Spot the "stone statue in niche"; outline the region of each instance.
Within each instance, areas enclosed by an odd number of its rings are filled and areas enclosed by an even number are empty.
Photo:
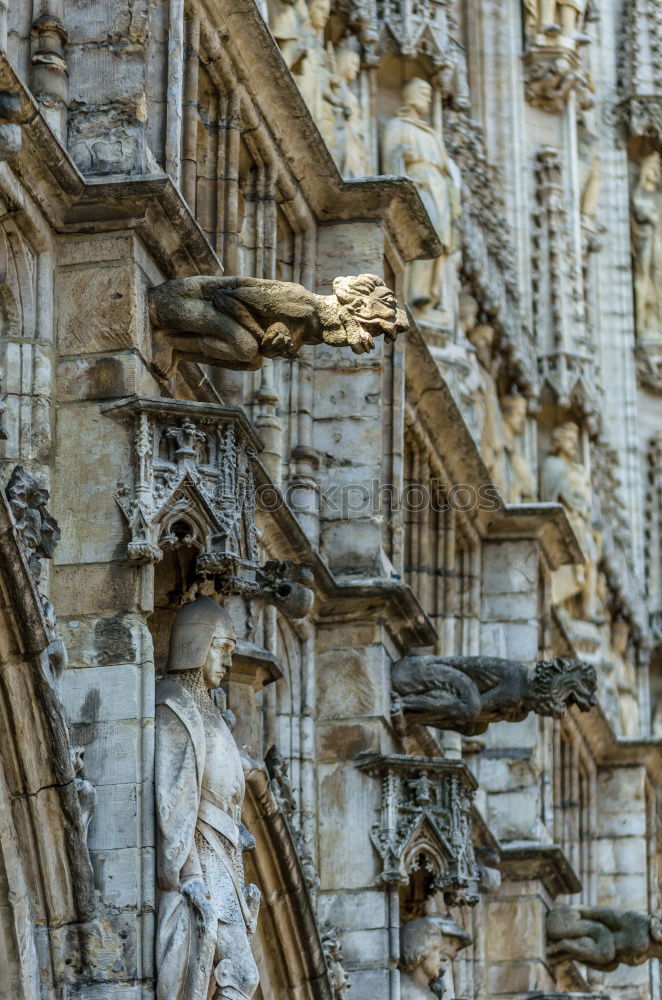
[[[194,276],[168,281],[152,289],[149,294],[150,314],[153,330],[153,365],[162,378],[171,378],[180,359],[186,359],[238,370],[257,370],[265,357],[295,357],[302,345],[324,343],[334,346],[350,346],[355,353],[367,353],[375,347],[374,338],[382,335],[390,342],[409,327],[406,314],[398,308],[394,295],[381,278],[367,273],[356,276],[335,278],[331,295],[318,295],[297,284],[257,278]]]
[[[504,449],[504,432],[503,419],[496,386],[496,371],[498,367],[498,361],[494,356],[493,348],[495,331],[493,326],[481,323],[474,326],[467,334],[475,352],[480,380],[480,385],[477,391],[479,398],[479,409],[483,417],[479,442],[481,454],[493,482],[499,484],[505,481]]]
[[[236,640],[235,631],[227,612],[208,597],[200,596],[180,609],[174,619],[165,674],[157,683],[155,776],[157,831],[157,879],[160,892],[156,949],[157,977],[156,997],[163,1000],[251,1000],[260,980],[249,942],[256,925],[260,894],[255,885],[244,885],[243,850],[254,848],[254,841],[240,820],[246,784],[241,759],[232,735],[209,693],[220,685],[229,667]]]
[[[611,623],[611,648],[615,666],[616,682],[618,694],[618,704],[621,730],[622,736],[633,737],[640,734],[640,717],[637,693],[637,676],[635,667],[628,655],[630,629],[627,621],[616,619]]]
[[[408,176],[415,182],[424,205],[436,230],[443,247],[443,254],[435,260],[414,261],[410,266],[408,298],[413,309],[430,319],[435,310],[450,310],[449,292],[445,289],[446,259],[457,247],[456,221],[461,211],[459,187],[442,138],[436,128],[428,122],[433,91],[429,83],[419,78],[413,78],[404,85],[402,92],[402,104],[394,117],[389,120],[384,131],[382,147],[383,168],[385,173],[400,176]]]
[[[580,616],[583,620],[592,621],[597,619],[598,604],[597,593],[599,548],[597,532],[594,528],[592,510],[592,491],[587,468],[577,461],[579,430],[576,424],[569,422],[556,428],[553,433],[551,454],[544,461],[541,472],[541,500],[561,503],[576,534],[585,556],[585,564],[563,567],[555,572],[553,580],[554,602],[560,605],[579,594],[581,602]]]
[[[505,478],[504,455],[504,425],[495,380],[498,364],[493,355],[494,330],[492,326],[478,322],[479,306],[475,298],[467,290],[460,294],[459,313],[460,323],[467,340],[466,346],[469,370],[461,385],[461,396],[468,407],[470,429],[480,448],[483,459],[494,482],[502,486]]]
[[[341,174],[348,178],[365,176],[369,173],[366,130],[360,101],[354,89],[361,70],[361,55],[359,42],[354,36],[350,36],[335,47],[334,60],[335,66],[332,81],[332,90],[335,95],[335,127],[333,141],[329,144],[336,158]]]
[[[580,30],[586,13],[586,0],[524,0],[525,19],[529,35],[545,35],[553,44],[559,35],[577,44],[586,44],[590,39]]]
[[[652,958],[662,958],[662,913],[649,914],[644,912],[612,909],[606,906],[584,907],[563,906],[550,910],[546,917],[547,953],[550,958],[560,961],[574,960],[594,969],[605,971],[613,971],[621,964],[633,966],[642,964]]]
[[[594,667],[584,662],[557,658],[530,666],[506,659],[482,656],[466,657],[425,654],[407,656],[394,664],[392,670],[392,687],[400,698],[401,708],[415,722],[472,736],[485,732],[492,721],[521,721],[532,711],[542,716],[561,717],[569,705],[576,704],[581,711],[588,711],[594,705],[597,680]]]
[[[305,33],[309,23],[308,9],[305,0],[269,0],[268,7],[268,21],[271,32],[279,47],[284,60],[290,72],[295,72],[298,65],[306,53]]]
[[[640,342],[662,342],[662,218],[660,212],[660,188],[662,180],[662,165],[660,153],[656,151],[645,158],[641,164],[637,186],[632,196],[631,224],[632,230],[632,249],[634,276],[637,336]]]
[[[504,486],[504,496],[507,503],[515,504],[535,501],[537,497],[536,477],[520,446],[521,435],[526,425],[527,401],[525,397],[517,395],[508,395],[503,398],[502,403],[504,438],[505,479]]]
[[[442,931],[430,917],[406,922],[401,928],[401,1000],[426,1000],[438,994],[432,992],[431,985],[440,978],[444,962]]]
[[[330,15],[330,0],[309,0],[307,21],[304,31],[305,55],[294,69],[294,78],[308,107],[324,138],[329,142],[334,134],[335,123],[333,106],[335,102],[332,90],[332,69],[333,53],[332,46],[325,43],[325,31]]]

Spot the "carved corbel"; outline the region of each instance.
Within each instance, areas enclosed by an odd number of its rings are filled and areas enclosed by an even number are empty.
[[[594,86],[590,78],[583,69],[579,55],[571,49],[549,45],[531,47],[524,56],[525,97],[532,106],[553,113],[562,113],[566,108],[570,94],[575,92],[580,110],[589,110],[594,104]]]
[[[311,587],[314,581],[313,572],[307,564],[300,564],[290,560],[270,560],[261,566],[257,572],[258,593],[251,600],[249,632],[254,628],[266,606],[271,605],[288,618],[294,620],[301,620],[307,618],[313,607],[315,595]]]

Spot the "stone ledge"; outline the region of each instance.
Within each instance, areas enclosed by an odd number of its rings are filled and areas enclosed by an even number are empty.
[[[571,895],[581,891],[582,884],[561,847],[555,844],[545,844],[537,842],[516,842],[501,845],[501,868],[504,880],[517,881],[526,881],[539,878],[553,900],[560,895]]]

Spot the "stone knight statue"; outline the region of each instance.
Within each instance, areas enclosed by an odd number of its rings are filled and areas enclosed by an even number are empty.
[[[242,761],[229,728],[211,698],[210,691],[219,687],[229,666],[237,637],[228,613],[208,597],[200,596],[180,609],[174,618],[165,675],[156,685],[156,754],[155,777],[157,829],[157,879],[160,892],[156,948],[157,1000],[251,1000],[260,980],[249,942],[256,925],[260,894],[255,885],[244,885],[242,852],[255,844],[240,820],[245,788]]]

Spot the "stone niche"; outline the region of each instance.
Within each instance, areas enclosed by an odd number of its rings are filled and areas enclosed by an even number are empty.
[[[362,754],[355,760],[358,769],[381,780],[382,786],[381,815],[371,834],[372,843],[381,860],[380,885],[407,887],[412,879],[418,884],[425,899],[441,892],[447,905],[475,905],[478,901],[479,870],[473,850],[471,809],[477,784],[467,766],[459,760],[393,755]]]

